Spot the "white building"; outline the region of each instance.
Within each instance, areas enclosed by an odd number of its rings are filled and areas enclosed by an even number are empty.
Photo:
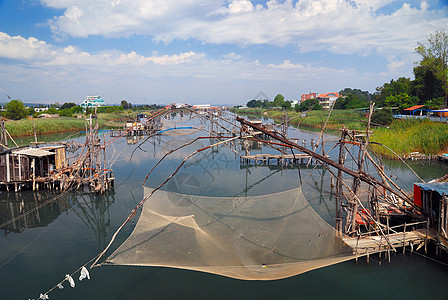
[[[84,108],[85,111],[88,108],[93,108],[102,106],[106,106],[105,101],[101,98],[102,97],[98,95],[96,96],[87,96],[85,100],[81,103],[80,102],[80,106]]]

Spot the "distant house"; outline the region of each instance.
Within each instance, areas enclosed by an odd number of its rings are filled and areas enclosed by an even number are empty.
[[[317,97],[317,93],[313,93],[311,92],[307,94],[302,94],[301,97],[300,103],[301,103],[307,100],[312,99],[316,99]]]
[[[35,112],[40,113],[38,112],[48,111],[49,108],[48,107],[36,108],[38,107],[34,108]]]
[[[100,98],[102,97],[98,95],[96,96],[87,96],[85,100],[81,103],[80,102],[80,106],[84,108],[85,111],[88,108],[93,108],[97,107],[106,106],[104,99]]]
[[[191,108],[196,109],[210,109],[211,107],[211,105],[209,104],[199,104],[197,105],[193,105],[193,107]]]
[[[319,102],[324,110],[329,110],[330,108],[336,100],[336,99],[340,97],[339,93],[335,92],[328,92],[330,93],[320,94],[317,97],[319,101]]]
[[[299,104],[299,100],[292,100],[291,103],[291,107],[293,107],[297,104]]]

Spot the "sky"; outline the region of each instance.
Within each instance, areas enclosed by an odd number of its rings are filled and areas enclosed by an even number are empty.
[[[448,0],[413,1],[373,0],[269,0],[75,0],[0,0],[0,102],[6,103],[9,97],[27,102],[49,103],[80,102],[88,95],[101,95],[108,105],[125,100],[133,104],[165,104],[172,103],[238,105],[264,95],[271,100],[279,93],[289,100],[299,99],[301,94],[311,92],[323,93],[336,92],[348,87],[373,92],[385,83],[403,76],[413,78],[412,70],[419,58],[414,50],[419,42],[425,42],[428,35],[440,29],[448,29]]]

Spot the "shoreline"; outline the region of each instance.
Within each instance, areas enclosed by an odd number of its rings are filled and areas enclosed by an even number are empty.
[[[438,160],[440,155],[448,152],[448,124],[426,121],[404,120],[394,120],[388,128],[382,127],[374,127],[374,133],[371,138],[372,142],[380,143],[371,147],[379,154],[386,158],[393,159],[399,159],[393,152],[397,153],[402,159],[421,160]],[[342,111],[333,111],[325,130],[326,131],[336,131],[343,126],[353,130],[365,130],[366,126],[362,121],[363,114],[355,111],[346,110]],[[292,119],[290,125],[300,129],[304,127],[316,129],[320,131],[322,125],[327,118],[328,111],[312,111],[304,113],[307,114],[303,118],[300,112],[288,112],[288,118]],[[270,111],[261,109],[239,110],[234,108],[233,112],[240,115],[271,118],[277,123],[281,123],[284,119],[283,112],[279,111]],[[431,132],[431,135],[427,135],[426,132]],[[393,149],[392,153],[389,149]]]

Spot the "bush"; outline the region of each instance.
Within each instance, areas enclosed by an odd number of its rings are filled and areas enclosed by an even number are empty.
[[[59,110],[59,115],[62,117],[72,117],[73,115],[73,114],[70,108],[64,108],[66,109]]]
[[[384,109],[379,110],[375,110],[372,115],[371,120],[374,123],[387,126],[391,124],[394,119],[393,116],[392,111],[389,109],[384,108]]]

